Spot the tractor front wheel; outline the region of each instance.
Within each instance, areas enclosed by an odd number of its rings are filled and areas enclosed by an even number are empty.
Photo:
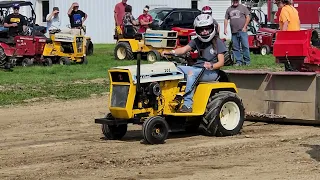
[[[155,50],[150,50],[152,51],[148,52],[147,56],[147,60],[150,62],[152,62],[159,61],[161,58],[161,56],[159,52]]]
[[[165,119],[165,118],[158,116],[153,116],[155,117],[151,117],[144,122],[142,126],[142,133],[145,141],[150,144],[163,144],[167,138],[169,133],[169,127]]]
[[[59,64],[62,65],[70,65],[71,63],[71,62],[68,57],[61,57],[59,60]]]
[[[52,66],[52,60],[49,58],[45,58],[43,64],[45,66]]]
[[[118,140],[122,139],[125,134],[126,134],[127,130],[127,124],[116,125],[112,125],[102,124],[102,131],[105,137],[110,140]],[[106,118],[113,118],[110,112],[106,116]]]
[[[31,59],[29,58],[24,58],[22,61],[21,65],[24,67],[31,66],[33,63]]]
[[[269,46],[267,45],[263,45],[260,50],[261,55],[264,55],[262,56],[267,55],[271,52],[269,51],[271,51]]]
[[[114,50],[114,55],[116,60],[126,60],[124,59],[130,60],[134,59],[134,57],[130,44],[126,42],[121,42],[117,44]]]
[[[244,122],[245,114],[245,109],[241,99],[234,93],[226,91],[222,91],[217,93],[209,99],[204,117],[203,118],[202,125],[205,131],[205,134],[209,136],[230,136],[238,134],[242,128]]]

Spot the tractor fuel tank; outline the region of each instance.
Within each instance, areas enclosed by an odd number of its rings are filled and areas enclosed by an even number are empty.
[[[228,74],[230,81],[235,83],[239,91],[239,95],[243,100],[247,115],[246,119],[268,121],[301,123],[320,124],[320,74],[312,72],[283,72],[251,71],[233,71],[224,71]]]

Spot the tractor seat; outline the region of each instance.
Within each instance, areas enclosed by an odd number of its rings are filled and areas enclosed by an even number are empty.
[[[210,81],[211,83],[226,82],[230,82],[228,77],[226,73],[223,71],[219,70],[217,79],[214,81]],[[184,80],[180,80],[182,81],[179,81],[179,83],[185,83],[188,81]],[[209,82],[198,82],[197,85],[200,84],[207,83]]]
[[[2,42],[8,44],[15,44],[15,42],[13,38],[0,38],[0,42]]]
[[[129,39],[134,39],[141,33],[137,33],[133,25],[127,25],[123,26],[123,37]]]

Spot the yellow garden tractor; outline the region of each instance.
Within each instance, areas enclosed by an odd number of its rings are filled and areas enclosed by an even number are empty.
[[[84,42],[85,35],[75,35],[64,33],[60,33],[59,29],[56,30],[54,30],[50,31],[50,39],[51,41],[46,44],[43,53],[44,58],[49,58],[53,61],[51,62],[57,63],[57,62],[62,65],[70,65],[72,61],[73,62],[81,64],[86,64],[88,63],[86,55],[86,50]]]
[[[122,35],[118,37],[116,46],[114,50],[114,55],[116,60],[130,60],[135,59],[137,53],[141,53],[146,56],[146,58],[149,62],[153,62],[161,60],[161,56],[160,55],[162,51],[167,50],[171,50],[177,47],[177,32],[175,31],[157,30],[153,30],[147,29],[146,33],[143,34],[137,33],[136,34],[133,26],[124,26]]]
[[[164,61],[151,64],[141,64],[141,54],[137,53],[137,65],[115,67],[108,70],[110,82],[109,113],[103,118],[95,119],[95,123],[102,124],[102,132],[107,139],[115,140],[119,140],[127,133],[127,125],[130,123],[142,125],[142,133],[144,138],[144,142],[151,144],[159,144],[164,143],[168,136],[168,133],[178,130],[192,131],[201,129],[209,136],[229,136],[238,134],[242,128],[245,115],[244,107],[241,100],[237,94],[238,91],[236,85],[228,80],[228,76],[221,70],[219,70],[219,76],[217,81],[211,82],[199,82],[200,75],[193,85],[195,92],[193,98],[193,112],[189,113],[178,113],[178,110],[183,103],[183,97],[189,92],[185,92],[186,85],[185,76],[176,66],[176,63]]]

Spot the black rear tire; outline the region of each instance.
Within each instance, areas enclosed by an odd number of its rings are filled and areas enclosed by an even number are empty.
[[[116,46],[114,50],[114,55],[116,60],[130,60],[134,59],[134,55],[131,48],[130,44],[127,42],[119,42]],[[120,53],[121,50],[123,50],[125,51]],[[118,54],[119,52],[121,55],[121,56]],[[126,54],[121,54],[124,53]]]
[[[203,117],[203,120],[201,125],[206,135],[211,136],[230,136],[238,134],[242,128],[244,122],[245,116],[245,109],[241,99],[235,93],[226,91],[220,91],[210,98],[207,106],[206,111]],[[225,108],[227,108],[227,105],[231,106],[231,109],[234,109],[234,111],[226,109],[230,113],[227,120],[229,124],[225,124],[224,118],[223,123],[221,118]]]

